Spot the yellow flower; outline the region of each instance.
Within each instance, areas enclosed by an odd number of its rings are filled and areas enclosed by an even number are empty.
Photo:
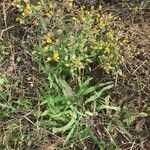
[[[16,6],[18,9],[21,8],[21,5],[17,4],[16,5]]]
[[[93,29],[93,33],[95,33],[95,34],[99,32],[99,31],[95,26]]]
[[[49,8],[51,9],[55,8],[55,4],[52,4],[51,1],[48,5]]]
[[[75,58],[77,59],[73,60],[74,65],[79,69],[84,69],[84,64],[79,60],[81,59]]]
[[[34,26],[38,26],[38,21],[36,20],[34,20],[33,23]]]
[[[102,59],[104,60],[108,60],[108,57],[104,55],[102,55]]]
[[[113,32],[111,31],[107,33],[107,37],[111,39],[113,38]]]
[[[113,19],[115,17],[111,14],[110,14],[107,16],[111,19]]]
[[[23,15],[30,15],[31,13],[31,11],[30,10],[25,8],[23,12]]]
[[[66,63],[65,62],[65,67],[69,67],[70,65]]]
[[[20,0],[14,0],[11,4],[11,5],[16,7],[19,8],[22,6],[18,4],[22,1]]]
[[[30,10],[31,8],[29,4],[26,4],[26,9]]]
[[[52,15],[53,14],[48,12],[46,13],[45,14],[46,17],[51,17]]]
[[[105,53],[109,53],[110,52],[110,48],[108,47],[105,48]]]
[[[43,42],[49,44],[52,43],[52,41],[50,37],[46,36],[45,38],[45,42]]]
[[[110,69],[111,71],[112,67],[110,63],[106,63],[104,67],[108,72]]]
[[[72,7],[73,4],[72,3],[68,3],[69,7]]]
[[[26,6],[24,10],[22,15],[30,15],[31,13],[31,8],[29,4],[26,4]]]
[[[124,45],[125,44],[129,43],[128,37],[125,37],[123,41]]]
[[[58,61],[59,59],[59,53],[57,52],[56,51],[53,55],[53,57],[54,61]]]
[[[82,14],[81,15],[80,13],[79,18],[81,22],[84,18],[84,15]]]
[[[99,48],[99,46],[92,46],[90,47],[94,50],[98,50]]]
[[[20,22],[18,23],[21,24],[21,25],[26,23],[25,22],[22,18],[17,17],[19,18],[16,18],[16,21]]]
[[[71,7],[73,6],[73,0],[67,0],[68,6]]]
[[[102,21],[100,21],[98,25],[100,28],[103,28],[107,25],[106,22]]]
[[[47,59],[47,62],[50,62],[51,60],[51,58],[49,56]]]

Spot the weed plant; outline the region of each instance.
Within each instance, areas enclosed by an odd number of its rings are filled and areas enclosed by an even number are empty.
[[[110,81],[95,84],[91,84],[93,79],[90,75],[92,65],[96,64],[105,71],[105,73],[114,76],[123,76],[122,67],[126,59],[133,56],[131,52],[132,47],[127,33],[119,24],[120,20],[119,16],[108,11],[103,12],[101,7],[96,8],[83,5],[77,6],[73,0],[64,0],[60,1],[50,0],[40,0],[36,1],[24,0],[14,0],[10,6],[15,13],[15,28],[25,34],[17,34],[18,43],[37,65],[37,69],[44,79],[45,83],[42,84],[46,87],[40,89],[34,96],[28,97],[24,95],[17,98],[12,96],[13,92],[24,90],[21,81],[10,78],[5,75],[0,75],[0,107],[3,111],[0,111],[0,118],[2,122],[6,122],[2,126],[0,142],[0,149],[39,149],[38,145],[43,139],[44,148],[53,149],[87,149],[89,144],[91,149],[109,150],[119,149],[117,139],[119,134],[123,135],[126,140],[130,141],[133,137],[128,131],[129,126],[139,117],[146,117],[149,115],[145,112],[141,112],[132,116],[128,110],[133,106],[121,107],[112,103],[112,99],[109,92],[114,88],[114,83]],[[5,52],[4,43],[0,43],[0,56],[3,56]],[[21,64],[23,58],[16,56],[13,63]],[[35,88],[29,74],[25,79],[29,80],[31,86]],[[0,62],[4,59],[1,57]],[[45,141],[48,141],[47,146]],[[52,138],[55,138],[53,142]],[[49,140],[50,135],[51,141]]]

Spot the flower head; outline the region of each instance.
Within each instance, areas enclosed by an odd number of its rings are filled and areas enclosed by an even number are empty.
[[[47,12],[46,14],[45,12],[45,16],[49,18],[52,16],[52,13]]]
[[[128,37],[126,36],[123,41],[124,45],[125,44],[129,43]]]
[[[70,65],[67,63],[65,63],[65,67],[69,67]]]
[[[44,41],[44,43],[49,44],[53,43],[52,42],[51,38],[49,36],[45,36]]]
[[[111,39],[113,39],[113,32],[111,31],[107,33],[107,37]]]
[[[110,48],[108,47],[105,48],[105,53],[109,53],[110,52]]]
[[[23,19],[18,17],[17,19],[16,17],[16,21],[20,23],[19,24],[23,25],[24,23],[25,25],[25,21]]]
[[[24,15],[30,15],[31,13],[31,8],[29,4],[26,4],[26,7],[25,7],[22,15],[26,16]]]
[[[33,23],[34,26],[38,26],[39,25],[37,20],[34,20]]]
[[[54,61],[58,61],[59,59],[59,53],[57,52],[56,51],[53,55],[53,59]]]

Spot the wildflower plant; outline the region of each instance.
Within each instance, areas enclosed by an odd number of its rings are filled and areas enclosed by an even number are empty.
[[[51,149],[118,149],[124,147],[127,141],[131,143],[132,147],[146,148],[148,138],[141,146],[136,136],[129,132],[131,128],[135,126],[135,130],[146,133],[147,127],[147,123],[140,125],[143,130],[138,129],[139,123],[139,119],[146,119],[150,110],[147,105],[148,82],[146,87],[148,71],[148,56],[144,57],[147,52],[147,47],[143,48],[143,42],[137,45],[135,38],[140,37],[147,44],[147,33],[144,37],[143,34],[148,29],[145,25],[145,14],[142,20],[143,24],[137,24],[135,22],[141,18],[141,10],[145,9],[140,2],[140,7],[136,7],[137,13],[133,12],[129,9],[135,7],[130,7],[127,2],[118,10],[122,15],[127,11],[134,13],[134,16],[130,14],[132,19],[128,22],[124,23],[117,14],[112,13],[107,9],[91,7],[95,3],[97,4],[98,0],[13,0],[8,2],[4,1],[0,3],[3,9],[0,16],[2,29],[0,37],[0,109],[1,134],[0,149],[42,149],[43,147]],[[126,59],[126,69],[130,72],[125,75],[133,75],[129,82],[127,78],[123,78],[123,83],[128,84],[124,86],[129,92],[120,92],[119,84],[122,84],[122,78],[119,78],[119,82],[112,83],[107,77],[108,82],[100,83],[107,80],[105,77],[97,83],[97,71],[102,69],[109,73],[116,75],[116,81],[121,73],[121,67]],[[134,46],[134,50],[138,51],[138,56],[130,62],[126,57],[134,55],[130,49],[132,43],[128,37],[130,33]],[[143,27],[142,30],[135,30],[127,25],[131,20],[138,26]],[[127,103],[125,105],[121,96],[127,95],[130,99],[130,92],[136,99],[131,101],[127,99]],[[141,91],[141,96],[147,98],[140,103],[137,100]],[[125,137],[125,140],[118,141],[118,136]],[[142,106],[139,111],[137,108],[137,104]],[[116,85],[118,90],[112,91]],[[128,10],[123,9],[128,5]],[[140,69],[136,66],[140,64]],[[92,74],[94,78],[88,76]],[[115,99],[119,97],[121,101]],[[113,96],[110,94],[111,89]],[[134,6],[134,3],[129,4]],[[138,2],[135,6],[139,5]],[[143,80],[144,76],[146,80]]]
[[[33,35],[34,37],[34,41],[29,39],[28,42],[32,43],[32,52],[33,56],[39,63],[44,64],[52,70],[57,72],[60,74],[65,74],[69,75],[73,77],[78,77],[86,71],[90,71],[90,64],[95,62],[99,62],[102,67],[109,73],[110,72],[114,74],[117,73],[120,68],[120,66],[124,61],[123,55],[127,52],[129,48],[128,43],[128,37],[124,35],[122,30],[118,28],[116,24],[118,17],[110,13],[101,13],[93,7],[89,10],[82,6],[79,9],[75,6],[72,0],[63,0],[62,4],[54,1],[40,1],[33,5],[30,1],[20,0],[19,1],[15,0],[13,4],[20,12],[17,19],[18,23],[26,28],[32,28],[34,31]],[[126,45],[127,48],[125,52],[123,50],[122,45]]]

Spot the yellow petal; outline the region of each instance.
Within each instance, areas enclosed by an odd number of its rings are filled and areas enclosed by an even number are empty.
[[[47,44],[48,44],[52,43],[52,39],[51,41],[50,37],[46,37],[46,39],[45,39]]]
[[[57,52],[56,51],[53,55],[53,57],[54,61],[58,61],[59,59],[59,53]]]

